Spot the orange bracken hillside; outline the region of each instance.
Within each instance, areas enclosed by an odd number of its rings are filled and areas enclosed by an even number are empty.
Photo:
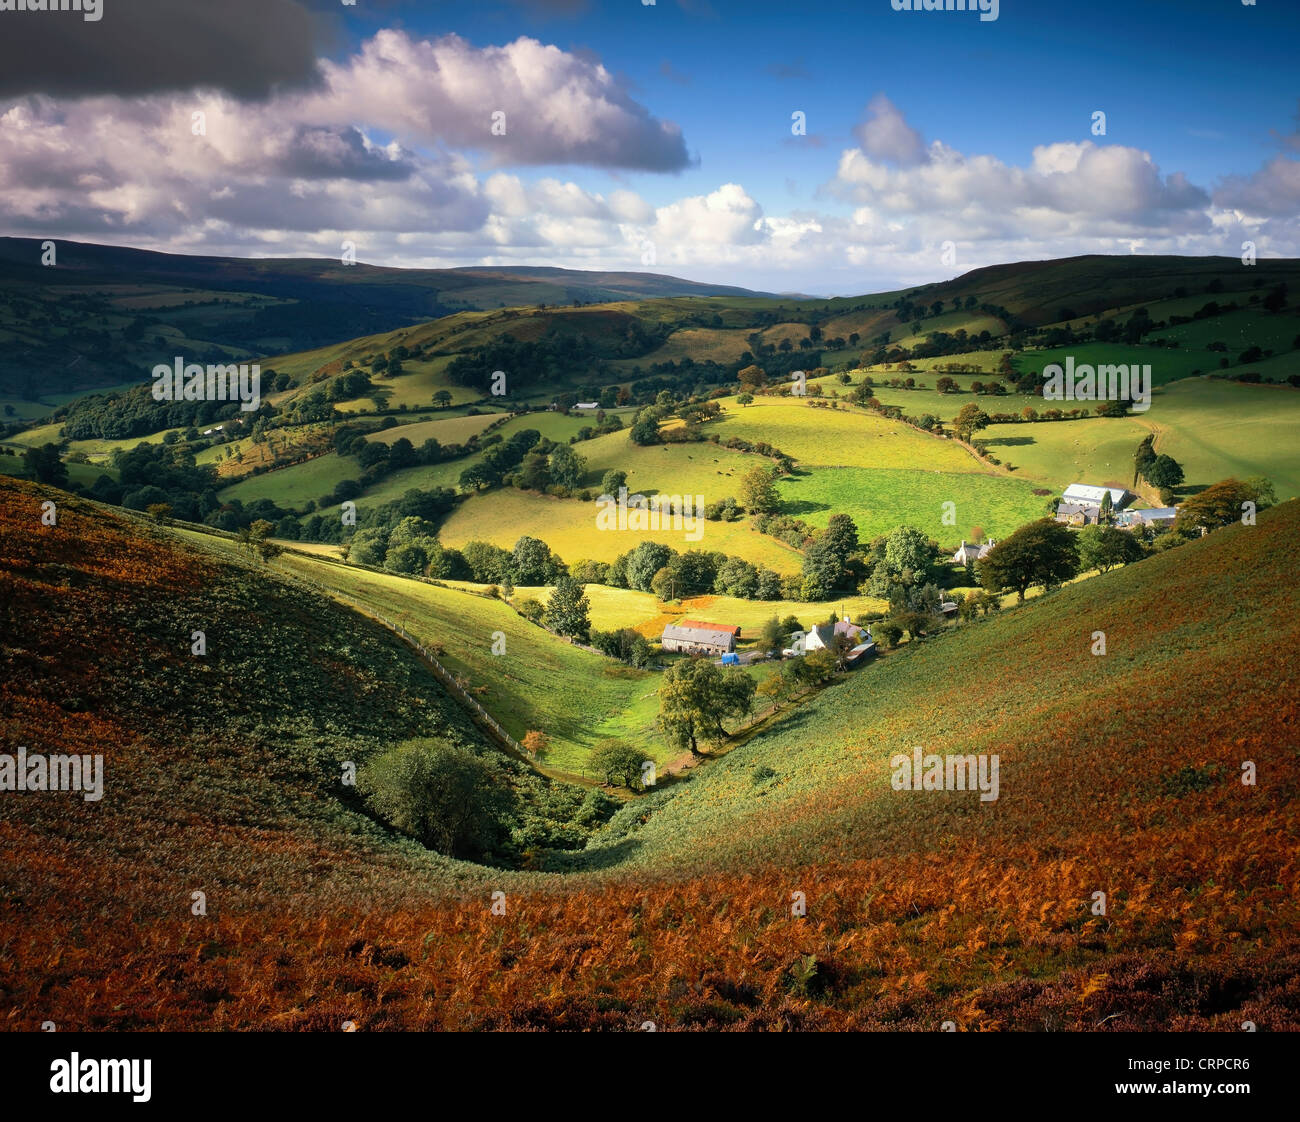
[[[1300,633],[1293,569],[1300,502],[1265,512],[1257,527],[1236,527],[895,654],[843,681],[722,759],[620,813],[620,826],[565,875],[492,870],[431,855],[377,826],[336,780],[340,756],[440,729],[466,740],[475,735],[409,652],[375,625],[274,575],[175,543],[164,529],[36,486],[0,479],[0,750],[103,752],[107,790],[97,804],[70,793],[0,793],[0,1020],[6,1027],[319,1029],[524,1028],[847,1028],[1078,1029],[1300,1029],[1300,768],[1295,685]],[[935,750],[1002,751],[1003,797],[987,807],[956,794],[898,796],[888,790],[888,755],[928,727]],[[1093,629],[1108,631],[1111,663],[1085,654]],[[60,501],[59,527],[38,524],[43,497]],[[207,631],[208,658],[188,654],[192,629]],[[1257,765],[1257,784],[1240,783],[1242,761]],[[791,893],[803,893],[808,914],[792,916]],[[491,914],[495,890],[505,893],[506,915]],[[205,893],[206,915],[193,915],[194,892]]]

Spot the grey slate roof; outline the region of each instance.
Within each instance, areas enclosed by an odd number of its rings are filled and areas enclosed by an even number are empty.
[[[668,625],[664,628],[662,639],[693,643],[703,645],[714,645],[730,648],[734,638],[730,631]]]

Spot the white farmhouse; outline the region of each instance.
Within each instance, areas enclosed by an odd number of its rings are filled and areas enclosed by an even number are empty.
[[[954,564],[964,566],[975,561],[983,559],[997,543],[995,538],[981,545],[977,545],[973,543],[966,543],[963,539],[959,548],[953,555],[952,560]]]

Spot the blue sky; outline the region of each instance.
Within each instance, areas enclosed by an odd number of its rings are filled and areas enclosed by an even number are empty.
[[[591,51],[657,115],[680,123],[700,168],[656,185],[653,176],[638,182],[646,194],[667,202],[683,185],[702,189],[731,176],[779,192],[790,177],[810,188],[833,172],[836,156],[872,95],[884,91],[924,135],[1018,163],[1044,141],[1088,138],[1094,109],[1108,112],[1107,141],[1146,147],[1160,165],[1208,184],[1227,171],[1251,172],[1276,145],[1273,132],[1293,132],[1300,91],[1300,5],[1274,0],[1252,7],[1226,0],[1113,0],[1075,5],[1061,0],[1002,0],[997,21],[983,23],[966,13],[894,12],[887,0],[809,3],[803,11],[784,3],[641,4],[631,1],[555,6],[575,14],[549,14],[549,6],[506,3],[395,4],[347,18],[349,33],[363,37],[378,26],[405,26],[426,36],[454,32],[481,46],[528,35],[571,51]],[[828,147],[795,153],[786,142],[791,111],[802,108]]]
[[[393,265],[525,264],[657,271],[778,291],[841,293],[933,280],[992,262],[1083,253],[1237,253],[1251,239],[1265,256],[1300,256],[1300,141],[1297,137],[1299,7],[1277,0],[1067,4],[1002,0],[994,22],[966,12],[894,12],[889,0],[793,4],[698,1],[483,0],[475,4],[309,0],[135,0],[170,60],[143,89],[134,11],[106,8],[103,24],[8,24],[34,36],[82,36],[92,64],[58,82],[22,59],[40,47],[57,59],[60,44],[32,40],[0,51],[0,173],[4,232],[50,234],[192,252],[327,256],[346,237],[364,260]],[[229,40],[225,52],[206,49],[214,10]],[[197,112],[206,126],[190,143],[176,137]],[[488,134],[493,109],[506,113],[506,136]],[[792,112],[805,113],[807,136],[791,136]],[[1106,135],[1091,133],[1095,110],[1106,113]],[[60,167],[65,186],[52,188],[47,163]]]

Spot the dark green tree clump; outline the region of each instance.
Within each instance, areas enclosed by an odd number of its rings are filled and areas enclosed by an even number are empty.
[[[367,763],[358,774],[358,786],[374,810],[396,829],[439,853],[458,858],[475,859],[490,855],[506,837],[509,823],[517,811],[515,793],[488,763],[470,751],[439,739],[430,738],[405,741]]]
[[[1027,524],[994,547],[978,566],[981,584],[990,594],[1014,590],[1021,604],[1028,588],[1035,586],[1054,587],[1074,577],[1079,572],[1079,553],[1072,531],[1049,518]]]

